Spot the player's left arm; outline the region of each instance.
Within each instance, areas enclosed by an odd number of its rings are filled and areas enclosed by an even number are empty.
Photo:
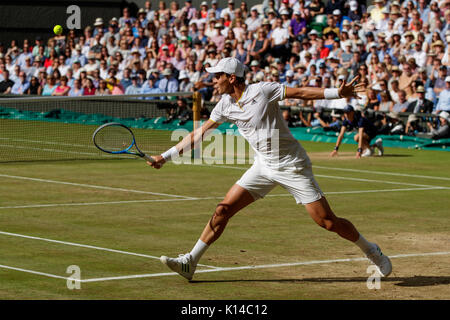
[[[366,91],[365,85],[362,83],[355,85],[355,82],[359,79],[358,75],[347,84],[345,79],[339,88],[326,89],[322,88],[312,87],[306,87],[294,88],[286,87],[286,98],[309,100],[332,99],[337,99],[351,97],[355,97],[359,98],[358,93]]]

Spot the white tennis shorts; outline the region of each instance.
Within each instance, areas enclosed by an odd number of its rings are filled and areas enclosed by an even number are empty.
[[[306,164],[305,167],[288,167],[277,170],[272,169],[255,162],[236,183],[237,184],[248,191],[253,196],[255,200],[262,198],[272,190],[275,186],[279,185],[292,194],[298,204],[307,204],[318,200],[322,198],[323,194],[312,173],[312,167],[310,163]]]

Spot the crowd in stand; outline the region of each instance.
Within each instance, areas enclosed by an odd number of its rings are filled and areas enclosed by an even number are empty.
[[[298,100],[285,100],[280,104],[286,109],[285,118],[291,126],[316,126],[329,127],[335,117],[322,118],[322,111],[328,109],[339,110],[350,104],[354,109],[374,114],[383,113],[377,119],[382,126],[395,121],[399,113],[408,112],[412,115],[401,132],[411,134],[435,130],[442,126],[437,117],[421,128],[413,121],[415,114],[440,114],[450,111],[450,0],[433,1],[423,0],[394,1],[376,0],[370,2],[350,0],[330,0],[325,3],[319,0],[266,0],[250,8],[245,1],[226,0],[222,8],[216,0],[202,2],[199,7],[194,7],[191,0],[187,0],[182,5],[173,0],[168,6],[163,0],[154,8],[150,0],[133,15],[129,8],[123,8],[122,16],[105,21],[100,17],[83,30],[68,30],[62,34],[45,39],[39,37],[18,42],[0,43],[0,93],[51,96],[113,95],[200,91],[204,100],[215,102],[220,98],[214,90],[212,76],[205,71],[206,67],[213,66],[223,57],[235,57],[248,66],[246,84],[262,81],[277,81],[289,86],[339,87],[341,82],[359,75],[367,87],[367,92],[356,99],[302,101]],[[298,107],[310,107],[315,111],[305,118]],[[445,124],[450,120],[447,112],[441,114]],[[173,99],[162,95],[159,99]]]

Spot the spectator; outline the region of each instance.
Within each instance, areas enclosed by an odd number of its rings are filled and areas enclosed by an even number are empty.
[[[435,128],[431,122],[427,122],[427,125],[430,131],[431,138],[436,140],[439,139],[450,138],[450,129],[449,125],[450,119],[450,115],[447,111],[443,111],[439,113],[439,124],[438,128]]]
[[[68,80],[66,76],[62,76],[60,79],[60,81],[59,85],[57,85],[55,89],[52,93],[52,96],[68,96],[68,94],[71,88],[67,85]]]
[[[85,79],[84,86],[83,94],[84,96],[91,95],[95,95],[96,88],[94,87],[92,79],[89,77]]]
[[[99,82],[99,85],[95,92],[95,95],[98,96],[102,96],[111,95],[111,93],[107,86],[107,84],[106,80],[101,79]]]
[[[415,136],[419,133],[423,133],[424,132],[424,128],[420,125],[420,118],[414,114],[411,114],[408,116],[407,123],[405,130],[405,134],[409,136]]]
[[[389,135],[400,135],[404,134],[405,128],[405,127],[398,113],[396,112],[392,112],[392,111],[387,114],[382,114],[381,126],[378,130],[378,134]]]
[[[416,91],[417,95],[417,99],[410,103],[408,106],[407,112],[416,113],[431,113],[433,110],[433,103],[429,100],[425,98],[425,88],[421,85],[417,87]]]
[[[79,79],[75,79],[73,83],[73,85],[70,90],[68,94],[68,96],[74,97],[78,97],[83,95],[84,94],[84,90],[81,85],[81,81]]]
[[[42,93],[42,88],[39,82],[37,77],[33,76],[32,75],[30,82],[30,84],[28,88],[25,92],[25,94],[32,95],[41,95]]]
[[[27,77],[25,73],[26,72],[20,71],[19,75],[19,79],[16,81],[11,89],[11,93],[14,94],[25,94],[25,93],[28,89],[30,85],[31,84],[27,81]]]
[[[154,75],[150,75],[147,80],[143,84],[141,89],[143,94],[156,94],[163,93],[163,92],[156,84],[156,78]],[[162,96],[158,97],[147,97],[144,99],[149,100],[158,100],[166,98]]]
[[[447,76],[445,79],[446,90],[442,91],[439,97],[439,101],[436,106],[434,112],[438,113],[441,111],[445,111],[449,112],[450,110],[450,76]]]
[[[378,107],[379,108],[374,108],[375,111],[378,111],[386,113],[392,110],[394,104],[392,100],[391,101],[390,96],[387,91],[383,91],[381,92],[380,93],[381,100]]]
[[[48,75],[46,78],[46,82],[44,86],[43,85],[42,95],[45,96],[51,96],[56,89],[57,86],[55,77],[52,75]]]
[[[390,111],[397,112],[406,112],[408,109],[409,104],[406,98],[406,94],[405,90],[400,90],[398,93],[398,102],[394,104],[394,105]]]
[[[178,78],[179,82],[179,91],[182,92],[193,92],[194,86],[192,82],[191,82],[187,73],[185,70],[181,70]]]

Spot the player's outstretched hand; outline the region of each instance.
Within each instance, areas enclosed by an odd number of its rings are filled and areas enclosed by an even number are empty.
[[[344,98],[353,97],[360,99],[362,98],[358,95],[358,93],[365,92],[366,88],[364,83],[360,83],[355,85],[354,86],[355,82],[359,80],[359,75],[354,78],[347,84],[345,80],[344,80],[339,89],[339,95]]]
[[[338,156],[338,151],[337,150],[333,150],[330,155],[332,157]]]
[[[149,161],[147,161],[147,164],[156,169],[160,169],[166,161],[165,160],[161,155],[157,155],[159,156],[152,156],[152,157],[155,161],[153,163]]]

